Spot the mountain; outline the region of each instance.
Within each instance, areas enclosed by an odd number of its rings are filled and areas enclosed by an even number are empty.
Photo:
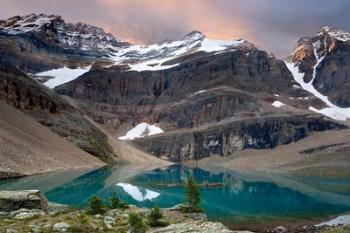
[[[160,126],[166,132],[133,140],[132,144],[158,157],[177,162],[196,160],[215,155],[226,157],[246,149],[259,149],[274,148],[279,145],[293,143],[318,131],[348,128],[343,125],[313,114],[308,109],[309,104],[322,105],[321,101],[300,87],[284,62],[244,40],[221,41],[209,39],[199,32],[194,31],[178,41],[172,41],[146,46],[135,45],[118,50],[113,56],[115,64],[91,70],[74,80],[56,87],[55,92],[78,99],[82,108],[89,112],[92,118],[105,122],[103,115],[107,113],[118,121],[117,129],[125,124],[135,124],[146,122]]]
[[[90,25],[65,23],[60,16],[33,15],[17,16],[0,22],[0,99],[25,113],[60,136],[68,140],[87,152],[107,162],[114,162],[114,152],[137,151],[146,158],[150,155],[173,162],[182,162],[219,157],[234,160],[236,155],[246,151],[255,154],[268,149],[276,151],[283,145],[294,155],[280,161],[285,168],[303,159],[302,151],[318,151],[310,157],[341,153],[348,150],[349,142],[345,140],[338,144],[333,141],[311,139],[326,131],[338,138],[346,137],[348,130],[347,120],[350,116],[346,107],[347,93],[339,84],[339,80],[347,81],[346,67],[348,55],[341,53],[347,49],[347,33],[326,27],[315,38],[302,38],[297,48],[288,61],[283,61],[243,39],[223,41],[208,38],[200,32],[194,31],[177,40],[142,46],[121,41],[100,29]],[[315,148],[298,147],[305,138],[309,138]],[[338,67],[332,78],[325,74],[334,66]],[[335,92],[336,86],[342,91]],[[123,154],[121,158],[131,156]]]
[[[295,49],[290,58],[291,62],[296,66],[303,75],[302,79],[300,79],[300,82],[311,85],[315,92],[317,92],[324,97],[324,99],[328,98],[331,103],[327,103],[328,106],[332,104],[344,108],[350,108],[350,74],[350,33],[331,27],[324,26],[318,34],[312,37],[305,37],[300,39]]]
[[[38,72],[65,66],[72,67],[76,67],[88,65],[99,59],[107,59],[114,48],[122,47],[128,44],[117,39],[112,35],[97,27],[82,23],[66,23],[60,16],[40,14],[32,14],[23,16],[15,16],[5,20],[0,20],[0,59],[4,61],[9,61],[18,68],[28,72]]]

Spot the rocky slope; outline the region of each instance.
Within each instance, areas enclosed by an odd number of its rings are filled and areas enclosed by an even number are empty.
[[[316,35],[312,37],[305,37],[300,39],[297,46],[291,56],[291,61],[298,67],[300,72],[304,74],[303,81],[306,83],[310,82],[314,87],[318,91],[323,95],[328,97],[332,103],[340,107],[350,107],[350,75],[350,60],[349,56],[350,48],[350,33],[331,27],[323,27],[321,31]]]
[[[128,44],[117,39],[112,35],[97,27],[81,23],[74,24],[65,22],[60,16],[40,14],[31,14],[23,16],[15,16],[5,20],[0,20],[0,59],[4,61],[9,61],[19,69],[33,73],[65,66],[73,67],[86,66],[100,59],[107,60],[114,48],[122,47]]]
[[[103,133],[86,119],[81,112],[57,95],[23,73],[11,65],[6,63],[0,62],[0,99],[30,116],[43,125],[48,127],[54,132],[72,142],[82,149],[106,161],[112,159],[114,155],[107,141],[107,136]]]
[[[94,168],[105,165],[100,160],[83,151],[54,133],[44,126],[35,121],[34,119],[27,115],[1,101],[0,102],[0,180],[4,178],[15,177],[35,174],[60,170],[83,168]]]

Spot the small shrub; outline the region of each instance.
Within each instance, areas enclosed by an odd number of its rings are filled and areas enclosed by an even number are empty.
[[[339,226],[339,227],[328,229],[323,230],[319,233],[346,233],[350,232],[350,226]]]
[[[89,211],[87,211],[91,214],[101,214],[105,213],[105,209],[102,205],[102,200],[97,196],[92,196],[89,200],[88,205],[89,203]]]
[[[124,202],[118,198],[115,192],[113,192],[112,195],[109,200],[110,200],[111,205],[111,209],[126,209],[128,208],[128,204]]]
[[[128,222],[130,226],[130,231],[133,233],[144,233],[148,230],[148,226],[144,219],[138,214],[136,213],[130,213],[129,215]]]
[[[152,208],[148,216],[147,215],[148,224],[152,227],[164,227],[169,225],[169,222],[166,220],[162,219],[163,217],[163,216],[162,212],[161,212],[159,207],[156,207]]]

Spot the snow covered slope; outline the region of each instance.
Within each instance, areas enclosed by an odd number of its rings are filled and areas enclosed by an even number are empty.
[[[337,106],[329,101],[328,97],[321,94],[313,85],[313,83],[314,77],[311,81],[307,82],[304,81],[304,73],[300,72],[298,66],[295,64],[286,62],[286,65],[293,75],[295,81],[305,90],[311,93],[316,97],[324,102],[328,107],[321,109],[316,109],[315,107],[311,106],[310,105],[309,110],[322,114],[336,120],[344,121],[348,119],[350,119],[350,108],[342,108]],[[317,62],[317,66],[314,67],[314,76],[315,78],[317,67],[319,63],[319,62]],[[319,58],[320,61],[323,58]]]
[[[172,60],[198,52],[215,53],[219,53],[225,51],[235,50],[244,47],[251,49],[255,48],[254,45],[244,40],[237,40],[227,41],[208,39],[202,33],[195,31],[187,35],[182,40],[176,41],[168,41],[160,44],[156,44],[145,46],[137,45],[133,45],[117,51],[112,58],[116,64],[126,64],[130,67],[130,71],[162,70],[179,65],[179,63]]]
[[[77,78],[83,74],[89,71],[90,67],[89,65],[88,67],[73,69],[66,67],[51,70],[35,74],[37,75],[35,76],[50,76],[54,78],[50,79],[43,84],[47,86],[50,88],[55,88],[55,87],[60,85],[71,81]]]

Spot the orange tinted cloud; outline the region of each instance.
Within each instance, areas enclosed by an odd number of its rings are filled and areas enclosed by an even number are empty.
[[[193,30],[199,30],[210,38],[223,39],[244,38],[254,43],[259,47],[273,52],[282,57],[291,52],[299,37],[315,34],[323,25],[335,26],[350,31],[350,15],[348,11],[350,4],[350,0],[339,0],[335,1],[323,0],[294,1],[290,0],[62,0],[58,1],[50,0],[0,0],[0,19],[20,14],[38,13],[57,14],[62,16],[68,22],[84,22],[103,27],[107,31],[111,32],[120,39],[134,43],[148,44],[162,41],[166,39],[178,39]]]
[[[146,0],[142,1],[136,0],[123,1],[117,0],[104,0],[100,3],[115,13],[113,17],[113,25],[107,27],[115,34],[134,42],[141,43],[149,43],[172,38],[176,35],[178,38],[193,30],[199,30],[210,38],[224,39],[228,39],[246,37],[250,37],[250,32],[246,29],[250,27],[247,27],[242,19],[233,15],[222,14],[222,10],[218,6],[216,1],[208,0],[194,0],[190,1],[182,0]],[[175,30],[172,36],[171,30]]]

